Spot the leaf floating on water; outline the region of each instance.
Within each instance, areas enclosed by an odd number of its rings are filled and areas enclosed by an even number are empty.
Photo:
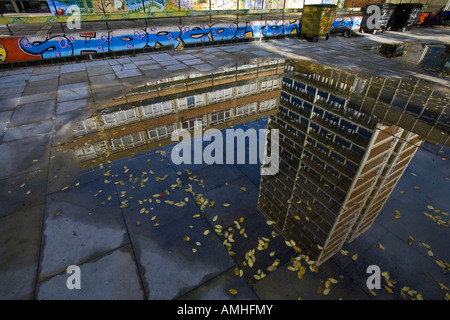
[[[235,289],[229,289],[229,293],[233,295],[237,294],[239,292]]]
[[[205,236],[209,234],[209,230],[205,230],[203,233],[204,237]]]
[[[431,258],[432,256],[433,258],[434,254],[432,250],[428,250],[427,253]]]
[[[269,225],[272,225],[276,223],[275,221],[268,220],[265,222]]]
[[[383,250],[385,250],[385,249],[381,243],[376,244],[379,246],[377,247]]]
[[[61,213],[61,211],[57,211],[55,214],[55,216],[59,216]]]
[[[246,188],[244,187],[239,188],[243,191],[246,191]]]
[[[352,257],[352,260],[355,261],[358,259],[358,254],[354,254]]]
[[[410,236],[408,240],[408,244],[411,246],[413,244],[414,240],[414,238]]]
[[[183,239],[184,242],[189,242],[190,241],[190,237],[189,236],[185,236]]]
[[[228,207],[231,205],[228,203],[224,203],[223,205],[224,207]]]
[[[215,222],[217,221],[218,217],[217,215],[213,217],[212,221]]]
[[[347,256],[349,253],[349,251],[341,249],[340,248],[340,253],[343,255]]]

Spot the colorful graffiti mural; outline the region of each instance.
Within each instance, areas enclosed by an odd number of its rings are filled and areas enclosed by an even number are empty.
[[[117,30],[106,32],[86,32],[69,34],[49,35],[42,37],[13,37],[0,39],[0,51],[2,61],[10,62],[19,61],[73,56],[134,49],[153,48],[161,46],[171,46],[175,49],[180,50],[187,44],[217,41],[223,41],[248,38],[273,37],[283,35],[298,34],[300,27],[299,20],[287,20],[283,21],[264,21],[242,22],[223,24],[206,24],[165,27],[150,27],[138,30]]]
[[[340,32],[344,30],[345,29],[353,31],[358,32],[361,26],[362,16],[354,16],[350,17],[336,17],[332,24],[331,29],[332,32]]]

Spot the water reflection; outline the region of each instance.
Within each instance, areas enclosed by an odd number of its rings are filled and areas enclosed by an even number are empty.
[[[86,168],[102,162],[118,159],[171,144],[170,134],[179,127],[193,132],[200,121],[203,130],[210,128],[222,129],[269,116],[268,129],[279,130],[279,155],[280,171],[274,175],[261,177],[257,207],[286,239],[295,241],[297,247],[319,265],[341,250],[343,244],[354,240],[371,226],[422,142],[444,145],[450,145],[448,137],[449,125],[448,89],[423,79],[393,79],[347,72],[299,61],[287,62],[282,59],[260,58],[210,74],[189,74],[147,83],[120,97],[80,122],[74,132],[74,139],[64,142],[63,147],[71,150]],[[267,138],[267,152],[271,153],[270,133]]]
[[[340,251],[345,242],[351,242],[371,226],[420,145],[425,140],[432,143],[449,144],[448,92],[422,79],[391,79],[339,71],[321,66],[298,63],[287,67],[289,72],[284,76],[278,114],[269,119],[268,127],[280,131],[280,171],[275,176],[262,176],[258,205],[259,210],[273,223],[286,239],[294,240],[297,246],[319,265]]]

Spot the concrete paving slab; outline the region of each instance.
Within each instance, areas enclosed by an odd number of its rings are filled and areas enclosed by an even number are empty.
[[[41,205],[26,209],[4,217],[0,218],[0,255],[2,263],[0,265],[0,281],[2,285],[0,292],[0,299],[5,300],[33,299],[35,294],[35,288],[40,247],[44,207]]]
[[[60,66],[60,72],[61,74],[66,73],[70,73],[80,71],[85,71],[86,69],[85,64],[83,63],[75,63],[71,64],[68,64]]]
[[[163,61],[174,60],[174,56],[171,55],[167,53],[159,53],[155,54],[152,54],[151,57],[154,60],[158,62]]]
[[[61,73],[59,77],[59,86],[71,84],[82,83],[86,83],[89,81],[88,78],[88,73],[84,70],[80,71],[75,71],[68,73]]]
[[[50,134],[41,135],[13,141],[0,144],[0,160],[2,164],[2,170],[0,174],[0,178],[2,178],[23,173],[32,172],[38,170],[44,170],[48,164],[50,144],[49,138]]]
[[[98,75],[104,75],[111,74],[113,70],[109,64],[105,61],[102,62],[106,62],[106,64],[98,65],[87,65],[86,68],[87,72],[89,76],[90,77]]]
[[[18,126],[20,125],[32,123],[39,122],[46,120],[50,120],[53,116],[55,111],[55,100],[47,100],[45,101],[40,101],[21,105],[16,108],[11,119],[10,123],[8,127]]]
[[[140,283],[140,278],[138,273],[131,246],[127,245],[102,256],[80,265],[80,289],[67,289],[67,281],[71,274],[64,272],[53,277],[43,282],[38,285],[36,298],[40,300],[140,300],[144,298],[144,292]]]
[[[329,261],[320,267],[318,273],[314,273],[310,271],[306,263],[302,260],[302,265],[306,266],[306,271],[301,280],[299,279],[296,271],[291,271],[286,268],[292,264],[289,263],[281,266],[270,275],[254,284],[253,287],[258,296],[263,300],[296,300],[300,298],[303,300],[335,300],[339,299],[350,300],[367,300],[371,297],[360,288],[361,280],[353,280],[348,273],[343,273],[341,269],[333,262]],[[339,282],[335,284],[331,284],[330,291],[327,295],[323,294],[326,282],[331,277]],[[363,286],[366,280],[364,279]]]
[[[129,243],[128,237],[117,197],[113,195],[116,191],[114,184],[105,184],[102,180],[98,179],[88,183],[81,182],[78,187],[74,184],[67,190],[47,195],[43,234],[43,238],[39,272],[39,282],[66,270],[67,266],[74,264],[78,265],[89,260]]]
[[[56,114],[58,115],[63,113],[72,112],[79,109],[84,109],[88,108],[91,104],[92,103],[90,99],[85,98],[83,99],[66,101],[64,102],[58,102],[56,105]]]
[[[154,222],[149,219],[142,220],[138,226],[135,219],[131,219],[126,215],[128,229],[144,281],[144,285],[149,299],[174,299],[182,296],[193,289],[220,274],[234,265],[233,261],[221,244],[218,238],[214,236],[210,226],[204,218],[191,218],[194,214],[198,213],[198,208],[192,205],[183,208],[183,216],[167,224],[155,227]],[[205,230],[210,231],[207,237],[202,234]],[[185,241],[185,236],[189,237],[189,241]],[[171,212],[180,212],[181,210]]]
[[[52,130],[53,126],[53,120],[49,120],[44,122],[21,125],[22,126],[8,127],[4,135],[3,141],[10,141],[24,138],[40,134],[48,133]]]
[[[0,217],[8,215],[25,208],[29,208],[40,205],[44,205],[45,201],[47,180],[47,170],[38,170],[33,172],[6,179],[0,180]]]
[[[0,111],[13,110],[18,104],[21,97],[21,93],[16,93],[18,94],[15,94],[3,96],[0,99]]]
[[[60,66],[43,66],[39,67],[34,67],[32,72],[32,76],[47,74],[59,74],[60,68]]]
[[[38,74],[34,75],[34,74],[30,77],[28,81],[31,82],[47,80],[50,80],[58,78],[59,74],[59,72],[51,72],[53,73],[48,73]]]
[[[387,283],[383,276],[381,280],[381,289],[375,290],[377,299],[389,300],[396,299],[403,299],[400,294],[402,287],[407,286],[423,295],[423,299],[442,299],[445,294],[440,288],[437,282],[441,282],[448,287],[449,284],[448,277],[440,272],[440,268],[435,263],[433,258],[424,255],[417,251],[414,246],[409,246],[407,241],[399,241],[398,237],[389,232],[384,235],[382,239],[379,240],[384,249],[379,248],[378,244],[374,243],[359,257],[357,261],[346,266],[344,270],[351,275],[364,291],[368,293],[368,290],[365,284],[370,274],[367,273],[367,267],[371,265],[376,265],[380,267],[381,272],[388,272],[390,279],[396,282],[391,293],[386,290]],[[431,278],[427,276],[424,272],[428,272],[431,276]],[[413,298],[408,295],[409,299]]]
[[[234,274],[234,268],[230,268],[230,269],[221,274],[179,298],[181,300],[256,300],[259,299],[243,277],[239,277]],[[238,292],[235,294],[230,293],[229,289],[233,289]]]
[[[59,102],[86,98],[89,96],[89,92],[88,83],[84,82],[80,83],[78,83],[62,85],[58,87],[57,96],[58,103]]]
[[[46,92],[41,90],[36,90],[36,93],[21,96],[18,103],[20,105],[31,104],[39,102],[55,100],[57,95],[55,91],[50,91]]]
[[[208,221],[212,221],[213,217],[217,215],[219,220],[224,227],[231,226],[233,221],[237,221],[241,218],[246,218],[257,211],[256,204],[257,204],[258,190],[250,180],[244,176],[232,181],[228,181],[228,185],[223,185],[204,193],[203,197],[210,201],[215,201],[214,207],[210,209],[206,208],[205,210]],[[245,187],[246,191],[240,190]],[[229,204],[229,206],[224,206],[224,204]],[[235,196],[230,197],[231,193]]]
[[[199,64],[203,64],[204,62],[203,60],[199,59],[193,59],[189,60],[183,60],[183,64],[184,62],[185,64],[190,66],[192,65]]]
[[[13,110],[9,110],[11,111],[6,111],[0,112],[0,137],[2,136],[7,125],[10,120],[13,113]]]

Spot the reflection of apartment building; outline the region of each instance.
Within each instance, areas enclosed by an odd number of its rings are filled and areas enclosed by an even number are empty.
[[[91,160],[101,157],[110,159],[121,158],[126,149],[138,153],[163,145],[173,143],[170,138],[173,131],[178,128],[193,130],[197,121],[201,121],[203,130],[213,127],[220,129],[275,114],[277,110],[284,67],[284,60],[274,59],[256,59],[245,65],[229,67],[222,71],[205,75],[197,74],[180,76],[147,84],[137,89],[125,99],[129,102],[124,104],[120,99],[112,105],[99,110],[89,118],[80,121],[75,131],[75,139],[64,144],[68,148],[72,149],[80,160]]]
[[[279,110],[278,114],[269,118],[269,129],[279,129],[279,146],[280,170],[275,176],[262,176],[258,206],[259,210],[270,220],[275,221],[277,229],[288,239],[292,239],[319,265],[331,257],[342,248],[345,241],[351,241],[370,227],[412,158],[421,140],[415,135],[395,125],[386,125],[379,120],[360,111],[357,105],[348,101],[348,96],[333,88],[347,89],[352,92],[362,91],[366,83],[355,80],[352,84],[336,81],[321,86],[300,73],[294,73],[283,79]]]

